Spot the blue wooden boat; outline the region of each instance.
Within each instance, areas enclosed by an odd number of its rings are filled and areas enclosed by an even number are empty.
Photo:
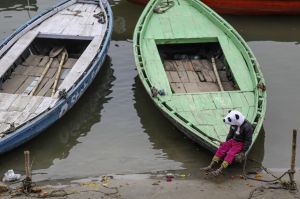
[[[108,49],[112,34],[113,18],[110,6],[105,0],[67,0],[47,10],[35,17],[18,29],[4,41],[0,46],[0,83],[1,87],[0,94],[0,155],[22,144],[36,136],[64,115],[79,99],[93,80],[104,62]]]

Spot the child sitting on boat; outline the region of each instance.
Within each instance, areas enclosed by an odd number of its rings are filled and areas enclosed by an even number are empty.
[[[250,122],[246,120],[245,116],[238,111],[234,110],[229,112],[228,114],[223,120],[225,123],[230,125],[230,129],[227,137],[225,142],[220,144],[220,146],[214,156],[209,166],[201,169],[207,171],[212,171],[213,175],[217,176],[233,162],[237,154],[244,156],[247,151],[252,143],[253,128]],[[223,158],[225,158],[221,165],[217,170],[213,171],[213,167]]]

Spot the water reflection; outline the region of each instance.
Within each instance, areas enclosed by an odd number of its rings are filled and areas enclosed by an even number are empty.
[[[92,84],[72,109],[62,118],[52,126],[36,138],[16,149],[2,156],[0,162],[0,173],[2,173],[6,170],[12,168],[23,171],[23,150],[30,150],[34,161],[33,168],[44,169],[50,167],[55,159],[65,159],[69,154],[71,149],[79,143],[78,139],[81,137],[85,137],[93,125],[101,120],[101,110],[103,109],[103,105],[108,102],[111,98],[107,97],[111,92],[112,82],[116,79],[113,75],[113,71],[110,66],[112,62],[108,56],[105,63],[99,73],[96,77]]]
[[[38,10],[37,1],[35,0],[3,0],[0,4],[0,12],[3,11],[23,11],[25,10],[36,11]]]

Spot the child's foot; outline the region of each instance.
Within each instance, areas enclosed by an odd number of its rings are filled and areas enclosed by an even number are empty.
[[[220,168],[216,170],[211,172],[212,175],[216,177],[218,177],[221,173],[222,175],[222,170],[224,170]]]
[[[213,170],[212,166],[210,164],[209,166],[201,168],[199,169],[202,171],[209,172]]]

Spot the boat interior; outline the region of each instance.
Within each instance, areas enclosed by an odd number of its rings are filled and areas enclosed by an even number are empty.
[[[36,19],[33,23],[11,38],[0,50],[0,138],[4,137],[8,134],[14,132],[16,128],[25,124],[44,112],[54,105],[60,99],[60,91],[68,91],[73,88],[91,66],[100,49],[103,42],[108,25],[108,18],[107,14],[98,2],[92,1],[88,1],[81,3],[74,0],[68,2]]]
[[[10,69],[9,73],[7,73],[1,88],[0,92],[14,94],[31,94],[37,96],[42,96],[51,97],[51,95],[57,72],[59,68],[60,62],[62,62],[61,70],[56,87],[58,87],[68,74],[78,59],[87,47],[91,41],[89,40],[60,39],[48,38],[36,38],[22,54],[18,58]],[[37,86],[37,82],[44,72],[44,76],[41,82]],[[62,54],[65,53],[64,60],[62,60]],[[49,69],[45,71],[45,69],[49,63]],[[34,93],[31,92],[35,89]]]
[[[166,72],[171,89],[173,93],[186,93],[209,92],[239,90],[228,65],[219,43],[215,42],[209,43],[176,44],[169,44],[157,45],[158,51]]]

